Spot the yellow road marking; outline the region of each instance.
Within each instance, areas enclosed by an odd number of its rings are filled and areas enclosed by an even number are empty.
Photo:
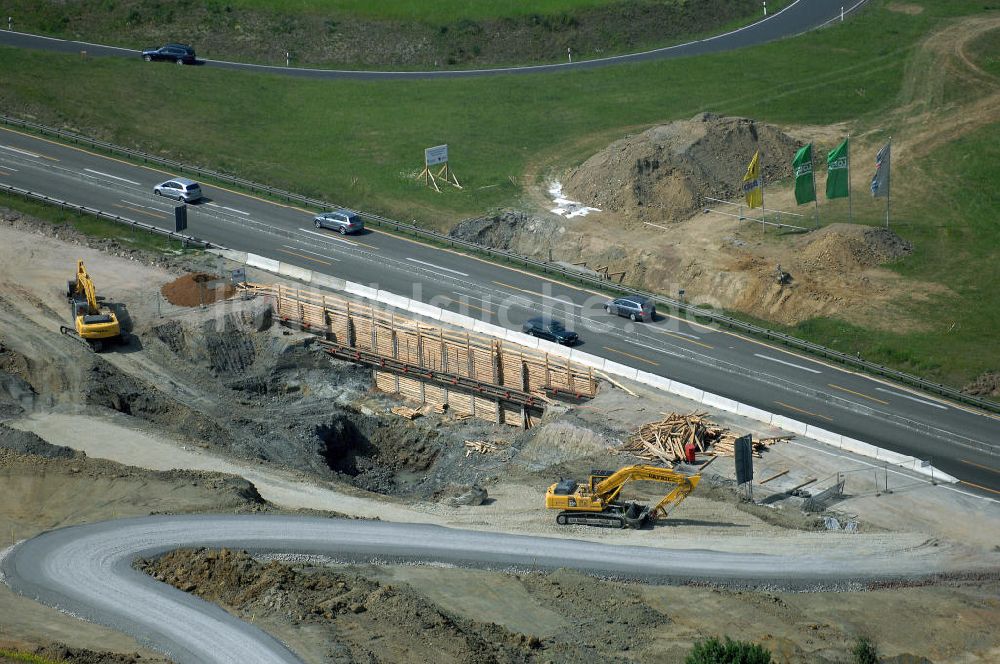
[[[1000,495],[1000,491],[995,490],[978,484],[963,480],[960,480],[960,483],[964,484],[989,492]]]
[[[866,399],[885,405],[889,405],[889,402],[868,395],[834,384],[828,384],[829,387],[859,396]]]
[[[284,249],[277,249],[277,251],[288,254],[292,255],[311,261],[327,265],[333,265],[333,263],[326,261],[321,260],[300,254],[296,252],[289,251]]]
[[[480,311],[488,314],[492,314],[492,311],[472,304],[465,300],[454,300],[449,298],[445,298],[449,303],[456,304],[462,306],[467,306]]]
[[[817,417],[833,422],[833,418],[828,417],[817,413],[815,413],[795,407],[780,401],[775,401],[775,403],[791,410],[804,414],[812,416]]]
[[[166,215],[157,213],[144,210],[130,206],[123,205],[117,204],[112,204],[116,207],[133,211],[138,213],[147,215],[156,218],[165,219],[170,218]]]
[[[612,352],[620,354],[639,361],[647,363],[654,366],[660,366],[657,362],[626,352],[622,351],[609,347],[605,346],[604,349]]]
[[[714,349],[714,346],[707,344],[691,339],[687,338],[682,335],[676,334],[668,331],[655,328],[649,328],[659,333],[667,335],[677,339],[701,346],[708,349]]]
[[[973,462],[963,459],[959,458],[958,460],[963,463],[973,466],[995,473],[1000,474],[1000,470],[989,467]]]

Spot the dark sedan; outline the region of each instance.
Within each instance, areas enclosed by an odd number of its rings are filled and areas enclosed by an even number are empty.
[[[569,346],[576,344],[579,339],[578,335],[574,332],[566,329],[562,322],[556,320],[543,317],[535,317],[525,322],[522,326],[522,332],[546,340]]]
[[[148,62],[153,61],[170,61],[181,65],[188,64],[194,64],[196,60],[195,50],[190,46],[182,44],[167,44],[159,48],[154,48],[143,50],[142,55],[143,59]]]

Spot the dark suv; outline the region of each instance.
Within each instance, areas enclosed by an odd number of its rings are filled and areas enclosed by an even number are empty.
[[[566,329],[561,321],[542,317],[535,317],[525,322],[522,326],[522,332],[536,337],[569,346],[573,345],[578,342],[579,338],[575,332]]]
[[[604,309],[609,313],[629,318],[633,321],[654,321],[656,312],[655,306],[649,298],[635,295],[619,298],[605,304]]]
[[[180,44],[167,44],[159,48],[153,48],[142,51],[142,57],[146,62],[163,60],[175,62],[180,65],[189,64],[194,64],[196,60],[195,50],[191,46]]]

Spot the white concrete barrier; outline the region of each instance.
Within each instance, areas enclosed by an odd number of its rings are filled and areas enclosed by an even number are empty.
[[[831,445],[840,449],[842,441],[842,436],[833,432],[828,431],[824,429],[810,425],[807,425],[805,435],[814,439]]]
[[[344,292],[346,292],[370,300],[377,300],[378,290],[373,288],[352,282],[345,282]]]
[[[561,345],[546,340],[538,339],[538,350],[546,353],[552,356],[569,359],[571,355],[571,349]]]
[[[712,407],[738,414],[740,403],[734,400],[707,392],[705,392],[702,399],[702,404]]]
[[[312,276],[312,271],[293,265],[283,262],[279,262],[278,274],[287,277],[308,283],[310,283]]]
[[[642,384],[667,392],[671,392],[671,381],[667,378],[646,372],[639,371],[637,374],[636,381]]]
[[[742,416],[759,421],[764,423],[771,424],[774,415],[766,411],[739,402],[737,413]]]
[[[246,264],[252,267],[258,268],[275,273],[279,272],[280,265],[278,261],[265,257],[252,254],[247,254]]]
[[[207,249],[206,251],[220,256],[228,260],[242,264],[247,264],[248,256],[247,252],[240,252],[227,249]]]
[[[440,320],[441,322],[457,326],[471,331],[473,328],[475,323],[475,319],[451,312],[442,308]]]
[[[806,435],[806,431],[808,427],[806,424],[778,414],[774,414],[771,419],[772,426],[800,435]]]
[[[512,330],[507,330],[505,337],[506,341],[529,348],[537,349],[539,345],[539,339],[533,336]]]
[[[440,320],[442,310],[443,309],[414,300],[409,300],[407,307],[407,310],[415,314],[434,320]]]
[[[344,292],[345,290],[347,282],[345,280],[313,271],[311,281],[310,280],[311,285]]]
[[[472,330],[475,332],[495,337],[501,339],[505,339],[508,329],[498,326],[476,319],[475,318]]]
[[[705,394],[706,393],[702,390],[677,381],[673,380],[671,382],[671,391],[675,394],[701,403]]]
[[[379,302],[398,309],[406,310],[409,302],[408,299],[385,290],[379,290],[375,299]]]
[[[852,453],[871,458],[878,458],[879,448],[863,441],[841,436],[841,449]]]
[[[602,366],[598,366],[596,363],[587,365],[603,369],[607,373],[632,380],[636,379],[638,374],[638,370],[628,366],[605,359]],[[581,363],[586,363],[583,358],[598,360],[602,359],[595,356],[587,355],[582,353],[578,354],[575,353],[571,355],[571,359]]]

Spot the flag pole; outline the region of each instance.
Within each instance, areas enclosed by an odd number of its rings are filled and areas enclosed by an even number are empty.
[[[764,196],[764,171],[762,155],[761,156],[758,151],[758,158],[759,174],[761,194],[761,210],[762,232],[766,233],[765,212],[766,206]]]
[[[849,142],[850,138],[850,134],[848,132],[847,139],[847,150],[848,154],[847,159],[847,177],[849,205],[849,223],[853,223],[853,202],[850,172],[850,155],[851,151]]]
[[[819,224],[818,197],[816,189],[816,174],[814,166],[813,149],[810,149],[810,157],[812,180],[812,184],[814,200],[814,226],[818,228]]]
[[[890,211],[891,189],[891,167],[892,163],[891,148],[891,142],[892,138],[890,135],[888,144],[889,148],[888,152],[889,158],[886,187],[886,228],[890,228]]]

